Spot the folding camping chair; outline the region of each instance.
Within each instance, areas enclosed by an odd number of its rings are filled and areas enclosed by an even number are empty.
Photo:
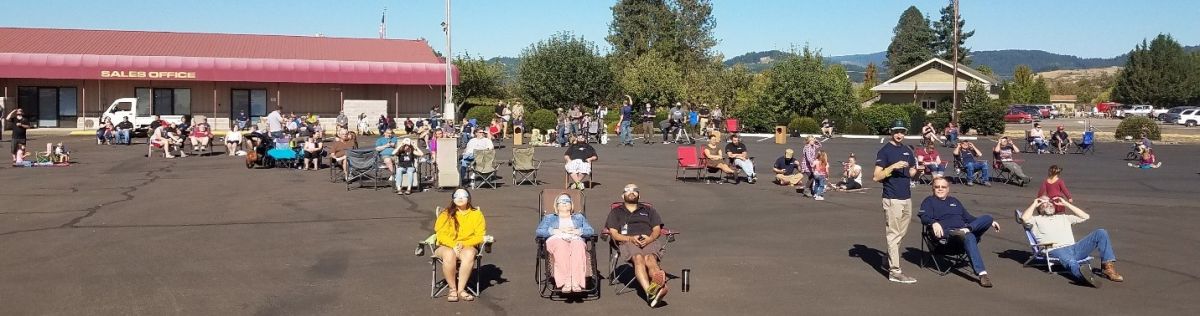
[[[497,180],[498,163],[495,159],[496,152],[493,148],[488,150],[476,150],[474,153],[474,159],[468,169],[469,176],[472,188],[480,188],[484,186],[488,186],[494,189],[498,187]]]
[[[701,178],[701,173],[703,169],[706,169],[706,165],[700,161],[700,156],[696,147],[692,146],[678,146],[677,149],[676,180],[682,180],[681,175],[689,170],[696,170],[696,176],[695,178],[698,182]]]
[[[1023,264],[1023,268],[1036,264],[1044,264],[1046,267],[1046,272],[1049,273],[1053,272],[1052,268],[1053,264],[1059,263],[1060,260],[1049,255],[1049,251],[1054,243],[1038,243],[1031,230],[1032,227],[1021,220],[1022,211],[1018,209],[1014,211],[1016,221],[1022,227],[1028,242],[1030,248],[1031,254]],[[1091,262],[1093,258],[1090,255],[1076,262],[1080,264],[1085,264],[1090,268],[1087,270],[1092,270]]]
[[[419,242],[415,255],[422,256],[428,253],[430,258],[431,270],[430,298],[436,298],[449,287],[449,283],[443,278],[439,278],[438,274],[438,270],[442,263],[442,259],[434,254],[438,246],[436,240],[436,235],[431,235],[424,240]],[[493,236],[485,234],[483,243],[478,246],[471,276],[474,280],[474,288],[467,286],[466,290],[476,297],[482,296],[480,290],[481,278],[478,273],[484,254],[492,252],[492,245],[495,241]],[[440,207],[434,212],[440,212]],[[468,284],[472,283],[468,280]]]
[[[509,162],[513,172],[513,186],[523,183],[531,183],[538,186],[537,171],[540,169],[541,161],[534,158],[535,150],[533,147],[522,147],[513,149],[513,160]]]
[[[1016,183],[1020,186],[1024,187],[1026,183],[1020,179],[1019,180],[1013,171],[1003,166],[1002,162],[998,160],[993,160],[991,166],[994,177],[1002,179],[1005,184],[1009,184]],[[1022,160],[1013,160],[1014,163],[1022,162]]]
[[[541,285],[540,295],[544,298],[555,299],[556,294],[563,294],[555,286],[552,269],[553,261],[546,247],[545,243],[548,238],[542,237],[535,237],[535,243],[538,249],[535,264],[535,283]],[[538,219],[555,212],[555,205],[557,197],[563,194],[570,196],[574,206],[573,213],[578,213],[586,215],[586,198],[582,191],[566,189],[543,189],[540,194],[538,212]],[[600,282],[600,272],[597,265],[597,245],[598,235],[584,237],[589,258],[590,276],[585,289],[585,299],[599,299],[601,295]]]
[[[632,277],[632,264],[628,263],[618,262],[620,255],[617,242],[609,236],[607,229],[603,229],[600,237],[609,243],[609,271],[607,277],[610,285],[615,285],[619,283],[623,286],[616,289],[615,295],[619,295],[636,290],[636,288],[632,287],[634,282],[636,282],[636,277]],[[676,236],[680,233],[667,228],[663,225],[660,230],[660,238],[666,238],[667,244],[663,244],[664,251],[668,244],[675,242]],[[619,207],[624,207],[624,202],[614,202],[610,205],[612,209]],[[629,267],[619,274],[618,268],[624,266]],[[628,281],[620,281],[622,277],[629,277]],[[641,202],[647,206],[653,207],[651,203]],[[630,272],[628,276],[626,272]]]
[[[1086,131],[1080,140],[1076,142],[1072,142],[1075,144],[1075,153],[1080,154],[1095,154],[1096,150],[1095,151],[1094,131]]]
[[[922,232],[922,236],[921,251],[927,255],[921,257],[921,266],[928,268],[925,263],[927,259],[933,262],[933,268],[939,275],[943,276],[958,268],[962,268],[970,266],[970,259],[964,247],[962,238],[952,236],[948,230],[942,238],[937,238],[933,232],[932,226],[924,225]],[[943,269],[942,261],[947,262]]]
[[[977,170],[978,174],[967,174],[967,169],[962,161],[961,156],[954,156],[954,166],[956,177],[960,178],[960,183],[964,184],[969,183],[973,181],[982,183],[986,181],[990,181],[990,179],[982,179],[982,173]],[[987,160],[977,160],[977,162],[981,162],[986,165],[990,166]]]
[[[346,188],[348,192],[351,188],[350,184],[357,181],[359,188],[364,186],[365,182],[369,181],[373,182],[373,188],[377,191],[382,181],[383,186],[390,186],[394,183],[387,180],[390,175],[386,172],[386,168],[380,165],[383,163],[378,152],[372,148],[354,149],[346,151],[348,161],[347,165],[349,178],[346,182]]]

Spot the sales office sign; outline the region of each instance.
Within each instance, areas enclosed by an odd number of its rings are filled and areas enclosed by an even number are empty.
[[[135,79],[143,79],[147,78],[152,79],[196,79],[196,72],[160,71],[116,71],[104,70],[99,73],[102,78]]]

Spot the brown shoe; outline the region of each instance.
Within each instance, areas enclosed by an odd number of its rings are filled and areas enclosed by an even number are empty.
[[[1102,264],[1102,272],[1105,277],[1112,281],[1117,282],[1123,282],[1123,277],[1115,271],[1115,262],[1106,262]]]
[[[985,288],[989,288],[993,287],[993,285],[990,280],[990,279],[987,274],[985,274],[979,276],[979,285]]]

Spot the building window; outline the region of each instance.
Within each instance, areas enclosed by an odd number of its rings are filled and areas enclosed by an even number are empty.
[[[78,114],[77,87],[18,87],[18,106],[24,110],[26,117],[32,118],[34,123],[39,127],[75,127]]]
[[[928,111],[935,110],[937,105],[937,101],[935,100],[921,100],[920,104],[922,108]]]
[[[137,113],[150,113],[153,115],[182,115],[191,114],[191,98],[190,89],[184,88],[136,88],[135,91],[138,101],[138,106]]]
[[[264,89],[231,89],[231,116],[236,118],[242,113],[246,113],[247,117],[254,118],[261,117],[267,115],[267,91]]]

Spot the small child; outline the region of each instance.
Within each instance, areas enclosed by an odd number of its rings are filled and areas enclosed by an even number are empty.
[[[25,144],[18,144],[16,153],[13,156],[13,165],[21,167],[29,167],[33,164],[30,161],[24,159],[30,155],[27,151]]]
[[[828,171],[829,166],[828,161],[828,154],[823,150],[819,150],[817,154],[817,159],[816,164],[813,169],[813,176],[815,180],[811,189],[814,196],[814,200],[820,201],[824,200],[823,194],[826,190]]]
[[[70,156],[70,151],[60,142],[55,145],[54,149],[54,153],[56,160],[53,162],[58,163],[69,163],[70,159],[69,154]]]

